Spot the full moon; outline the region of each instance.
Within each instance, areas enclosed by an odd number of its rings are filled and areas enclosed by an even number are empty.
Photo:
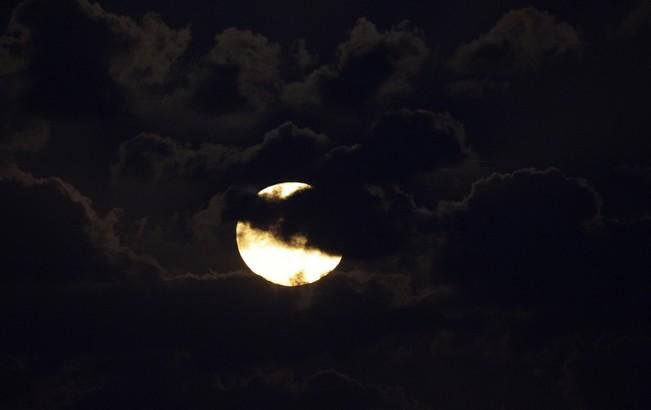
[[[246,265],[256,274],[273,283],[285,286],[296,286],[312,283],[320,279],[335,269],[341,260],[343,256],[329,254],[318,249],[305,247],[308,239],[301,235],[295,235],[288,242],[278,239],[272,232],[255,228],[248,222],[238,221],[236,228],[236,239],[239,252]],[[310,185],[298,182],[285,182],[270,186],[258,192],[258,196],[269,199],[284,200],[300,190],[313,189]]]

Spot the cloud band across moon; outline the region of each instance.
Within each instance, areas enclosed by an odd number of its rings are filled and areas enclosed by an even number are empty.
[[[313,247],[307,248],[308,238],[299,233],[294,233],[287,239],[279,236],[277,227],[282,224],[287,216],[276,213],[276,218],[274,224],[261,228],[256,228],[248,221],[238,221],[236,228],[236,239],[239,252],[247,266],[255,273],[274,283],[287,286],[297,286],[315,282],[333,270],[341,260],[342,256],[328,254],[321,250]],[[273,185],[258,192],[257,197],[263,202],[282,203],[300,192],[313,190],[312,186],[302,183],[286,182]]]

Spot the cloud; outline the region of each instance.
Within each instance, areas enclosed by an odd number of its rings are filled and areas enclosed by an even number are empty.
[[[8,336],[2,344],[10,350],[46,352],[50,365],[46,371],[26,380],[18,376],[35,371],[40,360],[30,355],[14,357],[0,356],[3,362],[25,361],[10,381],[24,390],[9,393],[3,399],[17,396],[29,403],[41,400],[42,396],[66,385],[70,387],[68,398],[80,407],[132,407],[135,403],[148,408],[168,408],[178,403],[193,404],[194,408],[223,406],[265,399],[271,401],[280,396],[288,399],[287,405],[304,408],[308,400],[332,393],[332,401],[358,400],[362,403],[376,403],[382,399],[394,405],[413,402],[398,384],[359,375],[354,377],[328,369],[337,363],[323,358],[363,351],[365,345],[378,340],[388,329],[408,328],[423,329],[416,321],[403,321],[399,315],[380,314],[398,308],[386,295],[395,291],[396,281],[383,281],[379,278],[362,282],[345,275],[323,279],[331,285],[312,289],[276,287],[253,275],[237,272],[198,279],[190,276],[137,286],[83,286],[60,288],[40,294],[2,290],[5,301],[16,304],[7,323]],[[94,344],[92,354],[77,353],[90,341]],[[132,375],[152,372],[156,376],[133,379]],[[33,324],[28,331],[21,324],[26,320]],[[331,304],[336,295],[342,303]],[[66,332],[53,332],[65,326]]]
[[[207,143],[196,146],[185,145],[169,137],[162,137],[156,134],[140,134],[122,143],[119,148],[117,159],[110,167],[114,185],[118,189],[132,187],[137,190],[144,189],[154,198],[168,201],[180,198],[175,207],[189,207],[198,200],[206,200],[215,194],[224,190],[231,184],[248,184],[260,186],[286,180],[300,179],[311,173],[317,163],[329,149],[331,143],[329,137],[307,128],[301,128],[290,122],[286,122],[265,133],[260,142],[244,147]],[[155,209],[157,203],[146,203]]]
[[[266,133],[260,143],[245,147],[206,144],[196,147],[182,145],[173,139],[152,134],[140,134],[121,144],[116,162],[111,167],[112,179],[111,192],[128,211],[126,216],[132,223],[126,235],[134,247],[165,262],[171,267],[193,271],[229,270],[234,268],[233,259],[228,253],[236,254],[233,244],[234,220],[223,220],[224,192],[231,186],[255,186],[253,194],[265,186],[282,181],[303,180],[314,168],[330,147],[330,140],[327,136],[287,122]]]
[[[307,248],[316,248],[331,254],[342,255],[346,258],[368,260],[388,257],[410,245],[409,236],[415,224],[422,216],[408,197],[396,189],[375,187],[346,181],[318,184],[315,189],[300,191],[283,201],[269,201],[259,197],[252,192],[234,190],[227,192],[225,214],[228,219],[249,221],[254,227],[273,232],[278,239],[289,242],[297,235],[307,237]]]
[[[430,52],[429,48],[418,31],[411,29],[406,22],[384,32],[380,32],[373,23],[361,17],[352,29],[348,39],[337,47],[336,61],[318,67],[301,81],[288,84],[285,88],[283,98],[293,111],[315,117],[331,114],[339,116],[339,121],[353,120],[354,111],[376,110],[378,106],[383,106],[397,97],[410,93],[413,89],[413,81],[420,72],[428,58]]]
[[[637,8],[633,10],[626,16],[617,29],[617,33],[621,36],[626,37],[632,37],[637,35],[643,33],[645,29],[648,30],[651,25],[651,5],[648,1],[642,0]]]
[[[440,279],[454,284],[475,302],[507,307],[514,305],[555,310],[562,308],[566,315],[565,320],[572,320],[573,312],[598,317],[624,315],[637,318],[645,308],[640,295],[651,287],[647,272],[651,265],[648,255],[651,230],[648,218],[625,222],[604,218],[601,214],[601,199],[584,180],[567,177],[555,168],[544,170],[525,169],[506,174],[493,174],[474,183],[468,196],[461,202],[441,202],[438,209],[440,228],[445,237],[439,255],[436,259],[435,273]],[[607,314],[600,301],[610,300]]]
[[[70,185],[57,178],[38,178],[14,168],[3,170],[0,183],[4,199],[0,215],[4,232],[3,251],[5,262],[2,280],[6,283],[30,283],[53,284],[81,281],[101,281],[157,278],[161,268],[153,260],[139,256],[122,246],[114,228],[120,212],[115,209],[103,217],[99,216],[92,207],[91,201]]]
[[[121,144],[118,153],[118,159],[111,167],[114,181],[126,180],[151,182],[150,187],[159,187],[158,181],[165,178],[166,184],[160,184],[161,189],[169,185],[170,178],[182,175],[189,179],[199,180],[203,177],[211,181],[213,189],[226,188],[225,182],[264,185],[286,180],[305,179],[316,181],[328,181],[341,180],[345,183],[366,182],[377,180],[392,181],[420,172],[435,170],[458,163],[472,153],[466,142],[465,127],[448,113],[436,113],[423,110],[403,110],[385,113],[354,146],[336,146],[329,136],[307,128],[299,127],[291,122],[284,123],[264,134],[262,141],[245,148],[241,147],[207,143],[194,147],[183,145],[172,138],[151,134],[141,134]]]
[[[351,107],[368,105],[373,111],[398,97],[411,93],[414,81],[428,59],[429,49],[419,32],[404,22],[382,33],[367,19],[360,19],[350,33],[349,39],[338,46],[335,61],[315,68],[305,76],[316,64],[316,56],[308,50],[305,40],[300,39],[285,48],[255,31],[227,28],[215,36],[212,48],[205,52],[189,52],[192,36],[189,26],[178,28],[169,25],[153,12],[137,19],[107,11],[98,4],[82,0],[66,0],[56,4],[41,0],[25,0],[14,10],[9,28],[3,38],[2,54],[7,56],[7,78],[18,85],[18,78],[27,88],[20,92],[20,101],[30,112],[47,117],[72,116],[91,117],[100,113],[105,118],[139,121],[148,131],[175,137],[185,141],[217,141],[231,143],[255,140],[255,135],[286,119],[319,118],[319,122],[334,115],[340,116],[343,127],[351,121],[358,130],[369,124],[351,111]],[[319,100],[315,106],[309,102]]]
[[[198,211],[212,197],[224,201],[222,210],[226,216],[222,223],[231,224],[238,220],[248,220],[258,227],[277,230],[278,237],[289,241],[294,234],[308,234],[308,246],[321,247],[328,251],[349,256],[375,257],[394,252],[406,244],[404,238],[414,221],[422,218],[422,213],[407,196],[391,185],[417,174],[455,165],[470,154],[462,125],[447,113],[434,113],[423,110],[401,110],[382,116],[357,146],[334,146],[332,140],[326,135],[287,122],[268,132],[260,143],[244,148],[205,143],[196,148],[183,146],[172,139],[143,133],[120,145],[118,161],[112,165],[114,193],[130,201],[127,207],[133,215],[155,217],[142,225],[155,230],[156,243],[166,236],[164,226],[183,226],[182,230],[187,233],[191,225],[187,218]],[[282,204],[267,204],[255,195],[257,190],[277,182],[296,180],[315,184],[318,189]],[[175,253],[166,246],[164,252],[147,251],[165,260]],[[179,243],[184,255],[189,252],[188,232]],[[279,215],[285,215],[284,224],[276,225]],[[206,260],[202,257],[193,260]]]
[[[168,137],[162,137],[156,134],[148,133],[142,133],[124,142],[119,146],[117,162],[112,165],[112,173],[115,179],[124,178],[150,180],[155,183],[171,171],[180,172],[184,165],[194,154],[192,150],[179,145],[176,141]]]
[[[46,146],[50,137],[50,132],[51,122],[37,117],[28,116],[22,115],[14,111],[0,116],[0,159],[12,160],[16,153],[21,152],[37,152],[43,150]]]
[[[441,269],[449,274],[451,279],[475,297],[502,303],[535,303],[544,301],[569,304],[590,278],[593,255],[587,247],[589,242],[586,224],[595,223],[599,215],[599,201],[594,191],[583,181],[567,177],[554,168],[543,171],[524,169],[508,174],[495,174],[474,183],[468,196],[462,202],[443,202],[439,204],[439,213],[446,236]]]
[[[227,392],[227,396],[232,396],[233,402],[249,407],[260,407],[298,409],[308,408],[317,409],[330,409],[334,408],[349,409],[367,408],[380,409],[425,409],[423,405],[408,399],[403,388],[364,383],[334,369],[323,369],[302,378],[298,378],[284,371],[264,373],[260,372],[242,381],[236,386],[231,387]]]
[[[228,28],[215,36],[213,47],[200,57],[188,59],[174,71],[175,76],[160,89],[137,89],[130,96],[131,109],[155,129],[181,136],[185,139],[218,140],[233,142],[244,135],[250,139],[250,133],[258,131],[278,109],[279,97],[283,82],[281,70],[287,59],[281,47],[264,36],[249,30]]]
[[[508,12],[490,31],[455,49],[448,65],[438,63],[424,37],[431,34],[443,51],[475,25],[465,5],[433,9],[425,4],[414,8],[429,34],[402,23],[386,29],[360,18],[329,57],[333,31],[307,30],[317,37],[295,40],[290,26],[229,28],[229,17],[208,6],[183,15],[183,5],[174,5],[172,21],[151,13],[134,17],[82,0],[26,0],[15,10],[0,41],[0,221],[3,225],[0,321],[3,325],[0,372],[2,408],[419,408],[459,408],[644,408],[648,340],[641,336],[648,326],[651,261],[651,227],[648,216],[644,104],[633,104],[646,93],[643,48],[647,2],[621,21],[626,5],[578,9],[554,3],[555,17],[532,8]],[[308,245],[344,255],[341,266],[316,284],[291,289],[275,286],[246,270],[235,248],[235,220],[248,219],[286,240],[299,233],[308,236]],[[284,180],[302,180],[316,187],[282,203],[266,203],[255,195],[261,187]],[[351,22],[347,6],[330,15],[329,27],[345,27]],[[395,17],[395,6],[372,9],[372,20],[384,24]],[[290,9],[288,16],[310,22],[324,18],[310,3],[306,20]],[[567,175],[591,177],[604,201],[586,181]],[[195,29],[175,22],[191,17]],[[477,8],[492,14],[496,7],[481,5]],[[449,98],[451,93],[485,98]],[[461,11],[462,23],[448,16]]]
[[[26,66],[28,59],[26,51],[26,46],[29,41],[29,33],[12,18],[8,25],[8,29],[6,33],[0,36],[0,60],[1,64],[0,73],[0,78],[13,75],[20,71]]]
[[[632,332],[625,335],[608,335],[603,337],[598,341],[588,341],[585,348],[573,355],[566,368],[569,391],[577,400],[577,404],[600,410],[604,410],[620,406],[635,409],[641,409],[648,407],[649,399],[645,392],[644,381],[650,379],[651,357],[648,347],[650,341],[647,336]]]
[[[43,395],[68,386],[68,399],[79,408],[120,407],[170,408],[183,404],[198,408],[265,404],[270,407],[313,408],[320,405],[346,408],[345,403],[353,403],[362,408],[422,408],[421,400],[434,408],[462,403],[461,408],[475,408],[478,402],[523,404],[535,397],[550,403],[563,403],[562,392],[557,384],[556,350],[519,345],[517,327],[504,327],[504,316],[497,327],[488,313],[475,310],[469,314],[446,304],[415,298],[404,304],[393,304],[386,295],[394,291],[398,281],[381,281],[381,275],[362,283],[337,271],[316,286],[304,288],[277,288],[251,275],[236,273],[199,280],[188,276],[143,287],[72,288],[42,295],[6,295],[9,302],[21,300],[7,326],[7,337],[2,341],[12,350],[28,336],[29,343],[20,347],[29,353],[8,359],[14,374],[32,376],[9,379],[23,390],[7,392],[10,398],[17,396],[29,403],[41,400]],[[30,352],[47,352],[48,367],[39,371],[42,361]],[[17,320],[28,319],[34,328],[28,335]],[[89,340],[93,342],[93,354],[82,353]],[[67,332],[51,332],[64,325]]]
[[[269,105],[277,102],[276,98],[281,83],[279,70],[281,63],[281,49],[279,45],[272,42],[262,35],[246,30],[240,30],[233,28],[229,28],[215,37],[215,45],[208,55],[208,62],[216,67],[235,67],[237,75],[236,80],[238,94],[246,99],[249,105],[255,109],[268,109]]]
[[[204,54],[186,56],[192,40],[191,27],[173,28],[154,13],[147,13],[139,20],[107,11],[98,4],[82,0],[67,0],[57,3],[40,0],[25,0],[14,10],[8,30],[0,42],[0,57],[5,60],[3,76],[26,82],[27,88],[20,97],[32,111],[49,115],[102,114],[106,116],[132,115],[144,122],[149,129],[193,139],[209,137],[233,141],[229,133],[238,136],[258,127],[273,112],[277,110],[282,82],[280,69],[287,63],[285,54],[279,45],[252,31],[229,28],[216,35],[213,47]],[[303,45],[302,58],[308,58]]]
[[[651,187],[651,166],[644,166],[640,164],[619,164],[607,168],[603,175],[593,180],[595,185],[603,196],[603,207],[602,212],[605,216],[627,220],[642,218],[651,213],[651,196],[647,195]]]
[[[458,48],[449,63],[450,68],[463,75],[478,76],[482,78],[503,78],[538,70],[545,64],[565,57],[578,55],[581,51],[582,43],[575,29],[567,23],[557,21],[555,17],[546,12],[530,7],[511,11],[502,17],[491,30],[469,43],[463,45]]]
[[[266,133],[262,142],[247,148],[241,152],[239,166],[241,175],[246,176],[246,180],[252,181],[266,174],[264,180],[269,183],[287,179],[292,180],[310,174],[315,165],[323,156],[331,146],[331,140],[327,135],[316,132],[308,128],[300,128],[289,121]]]
[[[122,110],[129,94],[139,90],[161,87],[173,79],[173,67],[185,52],[191,39],[189,28],[174,29],[165,24],[156,14],[146,14],[139,23],[130,17],[114,14],[104,10],[98,3],[92,3],[86,0],[67,0],[56,3],[38,0],[25,0],[14,9],[7,32],[2,38],[2,56],[11,54],[13,63],[7,66],[7,73],[16,76],[29,84],[28,89],[23,98],[30,108],[46,114],[69,115],[89,114],[99,112],[116,114]]]
[[[325,163],[323,173],[326,178],[355,180],[394,181],[421,172],[435,170],[458,163],[470,154],[470,149],[467,144],[464,126],[448,113],[436,113],[425,110],[402,110],[386,112],[376,121],[367,134],[357,145],[336,147],[329,153]]]
[[[304,75],[317,64],[318,56],[309,50],[305,39],[302,38],[297,40],[291,45],[290,52],[290,67],[285,67],[290,73],[294,73]]]
[[[158,15],[150,13],[144,15],[139,24],[127,17],[119,16],[105,12],[96,2],[90,15],[96,19],[104,19],[111,29],[113,36],[117,38],[121,45],[111,57],[109,72],[116,83],[131,88],[163,86],[172,80],[174,66],[187,50],[191,40],[191,35],[189,27],[176,30],[168,26]]]

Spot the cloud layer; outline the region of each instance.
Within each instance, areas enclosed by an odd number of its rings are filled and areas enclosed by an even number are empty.
[[[0,164],[1,280],[0,407],[23,409],[143,408],[568,409],[648,409],[649,339],[651,155],[645,99],[650,89],[646,38],[649,30],[647,1],[586,6],[552,0],[498,4],[458,2],[391,5],[343,2],[290,5],[236,2],[165,4],[24,0],[5,17],[6,28],[0,38]],[[315,284],[294,288],[274,286],[246,269],[235,245],[236,221],[246,221],[287,241],[297,234],[307,236],[307,246],[344,256],[339,268]],[[255,193],[280,181],[303,181],[315,187],[281,202],[264,200]]]

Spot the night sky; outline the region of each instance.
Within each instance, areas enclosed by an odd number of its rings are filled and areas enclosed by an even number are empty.
[[[651,75],[651,2],[647,0],[433,1],[234,1],[27,0],[2,2],[0,15],[0,409],[219,409],[646,410],[651,408]],[[294,287],[277,286],[250,272],[237,251],[234,228],[239,220],[270,231],[281,241],[304,235],[308,248],[344,256],[336,271],[312,284]],[[282,181],[302,181],[315,188],[270,205],[254,194],[263,188]]]

